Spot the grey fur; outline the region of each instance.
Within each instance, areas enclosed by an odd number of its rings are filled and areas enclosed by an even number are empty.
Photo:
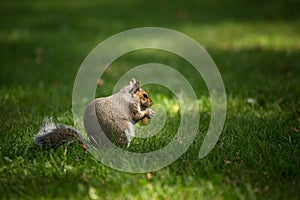
[[[139,97],[135,93],[140,89],[140,83],[133,78],[130,82],[130,84],[124,87],[117,93],[108,97],[98,98],[94,100],[87,106],[84,118],[84,124],[91,142],[97,144],[102,144],[105,139],[102,135],[105,134],[107,138],[119,145],[123,146],[127,144],[129,147],[131,139],[134,137],[134,125],[144,117],[146,116],[153,117],[155,112],[151,109],[141,110]],[[53,123],[52,118],[45,120],[43,125],[38,133],[35,137],[34,140],[36,144],[48,148],[56,148],[62,145],[72,143],[75,139],[86,146],[86,140],[79,131],[69,126],[62,124],[57,124]]]

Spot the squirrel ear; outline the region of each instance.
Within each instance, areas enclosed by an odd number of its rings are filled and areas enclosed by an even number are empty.
[[[135,78],[132,78],[130,81],[130,85],[132,85],[132,86],[137,82]]]
[[[134,93],[133,94],[140,90],[140,82],[138,81],[136,81],[133,86],[131,90],[130,89],[130,93]]]

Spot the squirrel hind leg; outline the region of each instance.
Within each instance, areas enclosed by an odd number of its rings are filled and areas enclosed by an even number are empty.
[[[135,136],[134,125],[130,122],[128,122],[128,127],[125,131],[125,135],[127,140],[127,149],[130,145],[131,141]]]

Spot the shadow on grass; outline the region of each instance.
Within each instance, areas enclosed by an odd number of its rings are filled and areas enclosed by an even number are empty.
[[[74,31],[82,31],[83,29],[89,32],[102,30],[108,32],[112,29],[119,29],[140,26],[175,26],[181,23],[190,23],[194,24],[203,23],[213,23],[227,21],[268,21],[279,20],[290,21],[299,18],[299,13],[297,9],[300,5],[298,1],[291,1],[279,0],[273,1],[269,0],[265,1],[258,1],[258,0],[246,2],[239,0],[229,2],[222,0],[215,0],[207,2],[195,1],[183,2],[179,0],[172,1],[170,0],[153,0],[146,3],[139,1],[100,1],[91,0],[93,1],[79,2],[70,4],[62,2],[23,2],[13,1],[5,2],[2,6],[1,13],[3,21],[2,26],[9,29],[15,26],[22,28],[30,27],[37,30],[44,31],[49,31],[61,28],[70,28]],[[10,18],[4,18],[8,16],[14,16]]]

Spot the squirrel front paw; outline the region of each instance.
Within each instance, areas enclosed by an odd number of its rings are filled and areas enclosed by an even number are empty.
[[[149,109],[149,113],[148,116],[149,118],[153,118],[155,114],[155,111],[153,109]]]

